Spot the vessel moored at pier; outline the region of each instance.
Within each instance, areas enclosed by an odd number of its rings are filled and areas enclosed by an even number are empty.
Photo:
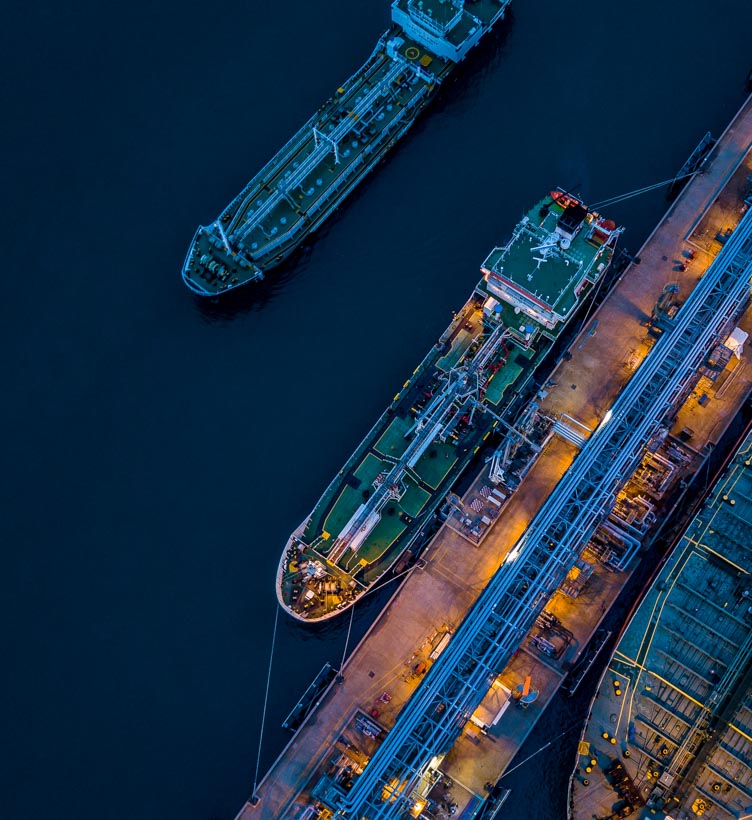
[[[406,131],[452,69],[504,14],[510,0],[393,0],[391,27],[382,35],[369,59],[313,116],[228,205],[211,225],[198,227],[182,268],[183,280],[192,291],[203,296],[215,295],[264,278],[264,273],[279,264],[297,248],[306,236],[322,223]]]
[[[238,814],[236,820],[275,820],[279,817],[337,818],[418,817],[429,820],[533,814],[551,794],[522,795],[515,808],[499,810],[512,783],[495,781],[508,767],[563,681],[571,693],[609,629],[602,619],[640,561],[645,567],[655,529],[671,532],[674,512],[710,481],[716,467],[703,461],[709,451],[713,460],[730,444],[723,432],[750,392],[752,374],[739,344],[750,330],[748,254],[744,250],[752,223],[742,224],[752,128],[752,97],[717,142],[707,172],[689,182],[628,268],[620,270],[614,289],[588,317],[552,373],[542,366],[536,375],[538,421],[555,420],[548,440],[493,523],[476,540],[452,520],[456,510],[477,521],[494,504],[486,496],[503,439],[466,489],[457,487],[457,504],[412,571],[340,670],[338,678]],[[620,745],[613,729],[614,708],[602,697],[595,733],[608,732],[605,749],[579,759],[575,803],[583,818],[635,815],[601,786],[602,753],[611,756]],[[559,734],[554,722],[553,736],[526,761],[549,747],[556,763],[571,723]],[[667,259],[682,298],[665,303]],[[725,491],[727,509],[740,510],[738,495]],[[524,431],[528,405],[514,420],[516,431]],[[657,807],[645,807],[643,816],[663,816]],[[726,788],[720,780],[713,780],[711,795]]]
[[[333,481],[302,525],[293,533],[284,550],[277,576],[277,594],[282,607],[299,620],[312,621],[330,618],[349,606],[389,571],[415,541],[462,470],[496,426],[506,433],[520,408],[519,401],[543,357],[608,268],[621,229],[588,208],[576,197],[557,189],[539,203],[520,221],[507,245],[493,249],[481,267],[483,276],[468,300]],[[496,508],[500,508],[505,495],[496,492]]]

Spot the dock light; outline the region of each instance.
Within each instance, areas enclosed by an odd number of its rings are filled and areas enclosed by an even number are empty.
[[[591,759],[590,761],[590,765],[594,768],[597,764],[597,760],[595,759]]]
[[[609,733],[607,732],[603,732],[601,736],[604,739],[608,740],[609,738]]]
[[[603,419],[602,424],[605,425],[611,420],[613,414],[611,409],[608,409]]]
[[[586,774],[587,773],[591,773],[592,772],[592,768],[589,766],[588,765],[585,769]]]
[[[613,745],[615,745],[617,741],[615,737],[611,737],[610,739],[610,743]]]

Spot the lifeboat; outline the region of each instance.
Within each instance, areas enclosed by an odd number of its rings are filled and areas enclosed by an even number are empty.
[[[569,207],[575,205],[579,205],[582,203],[577,198],[560,190],[555,190],[550,192],[550,195],[555,204],[559,205],[564,210]]]

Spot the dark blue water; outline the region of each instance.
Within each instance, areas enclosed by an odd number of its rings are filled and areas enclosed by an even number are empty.
[[[0,818],[29,818],[230,818],[244,801],[253,781],[268,653],[275,611],[274,574],[283,542],[469,292],[484,254],[506,235],[528,205],[556,183],[574,187],[592,202],[671,176],[708,128],[717,135],[743,100],[752,6],[744,0],[714,3],[640,0],[587,9],[551,0],[516,0],[513,15],[455,76],[410,135],[303,252],[264,285],[218,305],[198,303],[182,285],[178,269],[197,222],[211,220],[257,169],[363,60],[389,19],[386,0],[261,3],[102,4],[85,1],[72,5],[37,3],[5,11],[1,33],[3,256],[2,336],[4,464],[2,475],[4,762],[0,771]],[[286,742],[278,723],[325,660],[339,661],[346,623],[311,630],[281,619],[262,769]],[[660,194],[621,204],[608,214],[629,226],[623,242],[635,251],[665,207]],[[356,630],[365,628],[377,609],[375,600],[356,616]]]

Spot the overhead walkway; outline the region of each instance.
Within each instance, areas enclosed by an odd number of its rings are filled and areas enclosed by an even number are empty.
[[[619,488],[637,466],[648,441],[692,387],[694,378],[711,349],[729,330],[749,298],[752,269],[752,211],[746,215],[651,352],[614,403],[573,464],[474,605],[449,644],[401,712],[396,723],[348,793],[334,806],[337,818],[399,818],[411,809],[415,790],[448,751],[498,673],[505,666],[553,592],[566,575],[597,526],[610,511]]]

